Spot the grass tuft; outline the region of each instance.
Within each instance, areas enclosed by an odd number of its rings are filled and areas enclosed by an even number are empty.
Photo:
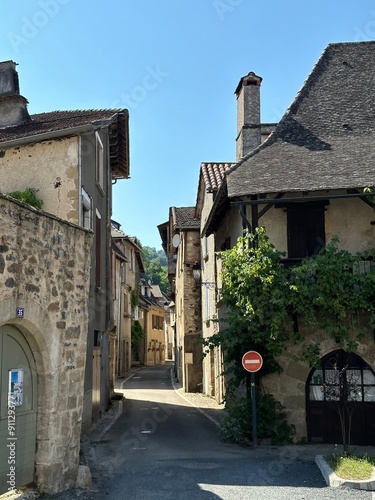
[[[375,460],[368,456],[369,455],[360,456],[352,454],[345,454],[341,455],[335,453],[325,457],[325,459],[337,476],[343,479],[362,480],[370,479],[375,465]]]

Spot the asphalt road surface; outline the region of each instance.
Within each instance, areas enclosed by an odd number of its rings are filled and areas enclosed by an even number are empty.
[[[124,383],[124,393],[123,412],[100,441],[92,445],[87,458],[93,477],[93,487],[90,491],[76,490],[58,495],[42,497],[59,500],[83,499],[182,500],[204,499],[305,500],[338,499],[342,500],[373,499],[372,493],[359,490],[328,488],[317,466],[299,455],[285,455],[277,449],[270,453],[259,448],[243,447],[222,441],[219,428],[203,414],[179,396],[172,386],[169,366],[142,368]]]

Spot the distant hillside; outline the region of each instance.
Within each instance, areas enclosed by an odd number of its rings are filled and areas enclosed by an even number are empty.
[[[154,285],[159,285],[162,292],[168,295],[169,293],[169,288],[167,268],[167,259],[165,254],[163,250],[157,250],[154,248],[146,246],[142,246],[142,256],[146,272],[141,276],[147,280],[152,282],[150,283]]]

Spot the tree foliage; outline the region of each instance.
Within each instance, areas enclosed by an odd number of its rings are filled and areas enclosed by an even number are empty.
[[[150,281],[154,285],[159,285],[162,292],[168,295],[169,291],[169,288],[167,266],[167,259],[163,250],[158,251],[154,248],[143,246],[142,249],[142,256],[144,263],[145,269],[145,273],[141,276],[147,280],[145,281]]]

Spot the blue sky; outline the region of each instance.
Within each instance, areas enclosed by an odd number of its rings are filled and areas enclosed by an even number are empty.
[[[131,179],[118,182],[114,189],[113,217],[127,234],[138,237],[142,244],[162,249],[157,225],[167,221],[169,207],[195,206],[200,165],[202,161],[235,161],[236,107],[234,91],[241,77],[252,71],[262,76],[261,101],[263,122],[278,121],[292,101],[324,49],[328,43],[358,41],[375,39],[375,4],[373,0],[317,0],[310,2],[299,0],[267,0],[113,0],[107,3],[95,0],[16,0],[3,9],[0,21],[0,60],[13,60],[18,63],[21,92],[29,101],[29,113],[57,110],[126,107],[130,114]]]

